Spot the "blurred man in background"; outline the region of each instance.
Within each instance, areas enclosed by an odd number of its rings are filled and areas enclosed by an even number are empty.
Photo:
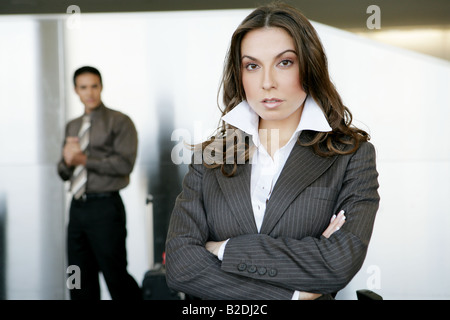
[[[102,80],[100,72],[95,68],[87,66],[75,71],[73,79],[76,92],[84,106],[84,114],[68,123],[66,127],[62,158],[58,164],[58,173],[64,181],[70,180],[73,198],[70,206],[68,232],[68,264],[78,266],[80,270],[80,288],[70,289],[71,299],[100,299],[99,272],[102,272],[112,299],[142,299],[140,289],[133,277],[127,272],[126,241],[126,212],[119,191],[129,184],[129,176],[133,169],[137,153],[138,138],[136,129],[131,119],[123,113],[107,108],[101,100]]]

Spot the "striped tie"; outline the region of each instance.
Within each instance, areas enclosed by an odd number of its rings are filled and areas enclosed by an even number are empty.
[[[86,191],[87,174],[87,169],[82,165],[77,165],[73,173],[71,187],[72,194],[73,194],[75,199],[79,199]],[[78,135],[80,143],[80,147],[83,152],[86,153],[86,150],[89,143],[89,129],[91,124],[89,116],[85,115]]]

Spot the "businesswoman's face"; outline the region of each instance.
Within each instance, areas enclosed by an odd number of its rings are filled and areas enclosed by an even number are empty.
[[[274,126],[280,128],[289,123],[299,121],[302,109],[302,104],[307,96],[301,85],[298,57],[292,37],[283,28],[271,27],[252,30],[245,35],[241,43],[241,59],[242,81],[247,101],[251,107],[260,117],[261,121],[269,122]]]

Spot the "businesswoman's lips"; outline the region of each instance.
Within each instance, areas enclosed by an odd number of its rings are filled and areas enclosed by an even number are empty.
[[[278,107],[282,104],[284,100],[276,98],[265,98],[267,99],[263,99],[261,102],[265,107],[269,109],[273,109]]]

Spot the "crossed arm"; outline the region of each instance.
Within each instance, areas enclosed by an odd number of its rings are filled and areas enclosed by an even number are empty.
[[[67,180],[71,178],[75,166],[80,165],[84,165],[91,171],[100,175],[119,176],[129,175],[133,168],[137,153],[138,138],[136,130],[133,123],[129,117],[122,117],[114,128],[108,128],[96,135],[107,137],[110,134],[113,138],[108,140],[114,140],[112,144],[103,144],[99,147],[92,147],[89,158],[81,150],[78,137],[74,136],[74,129],[72,124],[66,125],[66,132],[64,144],[62,152],[62,158],[58,164],[58,172],[63,180]]]
[[[345,213],[342,209],[337,216],[335,215],[332,217],[329,225],[326,230],[321,234],[328,239],[333,233],[341,228],[345,222]],[[227,240],[223,241],[209,241],[205,244],[205,248],[210,252],[221,259],[223,257],[219,257],[219,252],[222,247],[222,253],[226,244]],[[302,291],[298,291],[298,300],[313,300],[319,298],[321,294]]]

